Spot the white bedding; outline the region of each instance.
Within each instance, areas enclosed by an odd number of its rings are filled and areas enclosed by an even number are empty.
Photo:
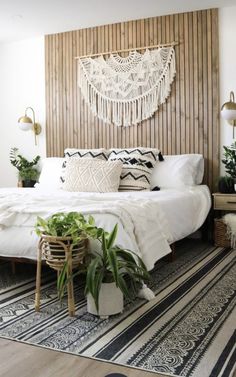
[[[183,238],[198,229],[204,221],[209,211],[211,202],[209,190],[205,185],[177,189],[169,189],[153,192],[120,192],[104,194],[90,193],[73,193],[60,190],[51,192],[44,192],[38,189],[0,189],[0,255],[37,259],[37,236],[32,232],[37,214],[44,217],[55,212],[77,210],[84,213],[89,213],[93,215],[97,225],[110,231],[117,222],[119,231],[117,240],[119,244],[136,252],[142,257],[148,269],[152,269],[156,261],[171,251],[169,245],[173,242]]]

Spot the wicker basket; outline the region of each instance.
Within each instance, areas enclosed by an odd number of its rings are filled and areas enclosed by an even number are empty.
[[[229,237],[227,235],[227,227],[225,223],[224,223],[222,219],[215,219],[214,222],[214,237],[215,245],[217,246],[226,247],[230,247],[231,245],[231,241]]]

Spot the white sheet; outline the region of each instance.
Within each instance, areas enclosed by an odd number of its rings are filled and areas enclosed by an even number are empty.
[[[87,201],[103,203],[100,209],[95,210],[91,203],[91,213],[95,218],[97,225],[105,228],[109,231],[117,222],[119,226],[118,243],[140,254],[149,269],[153,268],[155,262],[170,251],[164,242],[172,243],[192,233],[200,227],[204,221],[210,208],[210,194],[207,186],[196,186],[190,188],[168,189],[157,192],[130,192],[102,194],[88,193],[71,193],[60,190],[51,193],[47,192],[46,196],[52,198],[53,207],[50,212],[57,212],[64,209],[65,200],[68,204],[68,210],[72,210],[71,204],[80,197],[84,205],[84,212],[90,212]],[[17,199],[17,207],[19,212],[26,212],[18,215],[13,219],[9,219],[9,225],[0,231],[0,255],[36,259],[37,242],[38,238],[32,231],[32,226],[35,222],[35,215],[31,215],[30,212],[35,212],[34,205],[36,199],[40,201],[46,194],[39,189],[0,189],[0,198],[4,199],[6,209],[8,204],[8,199],[14,199],[20,190],[21,199]],[[137,219],[124,220],[132,214],[124,210],[130,207],[129,202],[138,202],[140,210],[136,214]],[[142,205],[150,210],[149,220],[142,218],[141,214],[145,213],[144,208],[141,210]],[[121,212],[111,211],[117,201],[122,203]],[[3,214],[2,223],[6,225],[8,220],[2,206],[0,218]],[[28,205],[26,210],[24,204],[23,197],[27,198]],[[40,215],[44,215],[49,209],[42,208]],[[103,209],[107,208],[105,215]],[[155,212],[157,217],[152,216]]]

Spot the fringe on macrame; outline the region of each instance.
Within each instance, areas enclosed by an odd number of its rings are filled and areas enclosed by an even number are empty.
[[[126,126],[135,125],[152,116],[159,106],[165,102],[170,93],[172,83],[174,79],[176,71],[175,68],[175,56],[174,49],[173,47],[161,76],[157,83],[153,83],[153,87],[143,94],[133,99],[119,100],[121,99],[113,99],[109,98],[97,90],[88,77],[81,61],[79,59],[79,78],[78,83],[85,101],[90,107],[94,115],[95,115],[100,119],[107,123],[112,123],[118,126]]]

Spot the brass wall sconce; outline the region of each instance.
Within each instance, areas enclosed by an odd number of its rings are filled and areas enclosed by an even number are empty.
[[[236,125],[236,105],[235,100],[234,93],[232,90],[230,93],[230,98],[229,102],[224,103],[221,108],[221,114],[222,118],[228,121],[228,123],[232,125],[233,127],[233,140],[234,138],[234,128]]]
[[[18,125],[22,131],[27,131],[31,129],[33,130],[35,139],[35,145],[37,145],[37,135],[39,135],[40,134],[42,129],[40,125],[39,124],[35,122],[35,113],[32,107],[27,107],[25,111],[25,115],[23,116],[18,119]],[[31,110],[33,115],[33,120],[29,117],[27,115],[27,111],[30,110]]]

